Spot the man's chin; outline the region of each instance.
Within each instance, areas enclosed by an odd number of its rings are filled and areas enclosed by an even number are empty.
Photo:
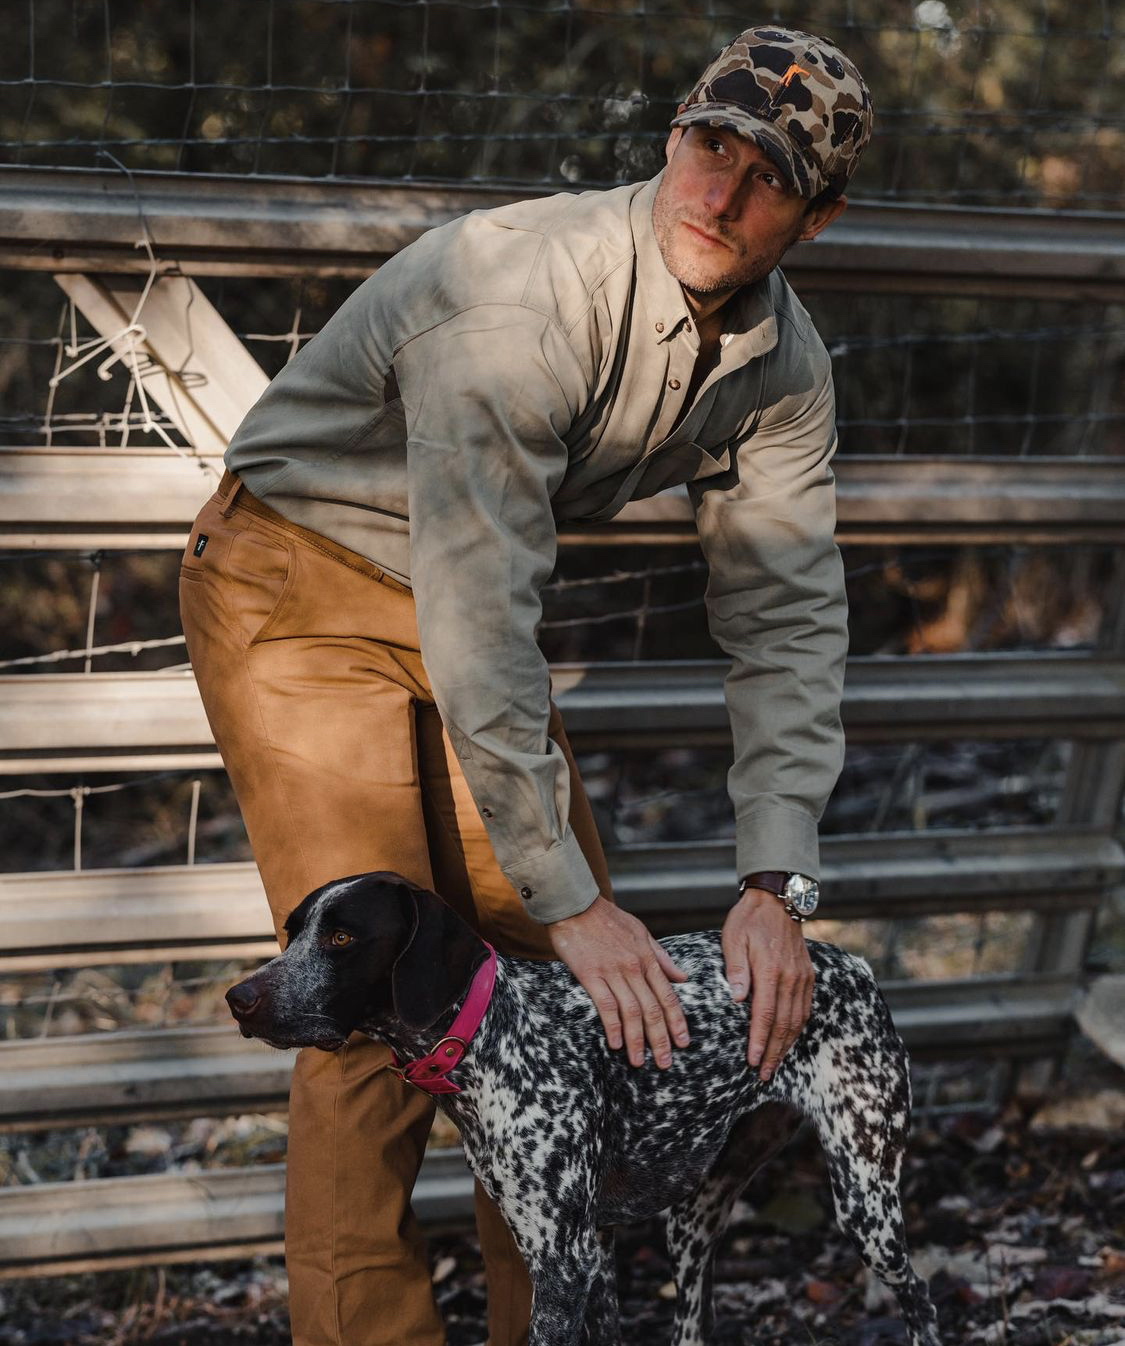
[[[666,259],[668,270],[684,289],[694,296],[703,299],[722,293],[728,293],[748,284],[755,283],[768,273],[772,266],[762,269],[762,265],[746,268],[740,271],[710,267],[693,258],[673,255],[670,260]]]

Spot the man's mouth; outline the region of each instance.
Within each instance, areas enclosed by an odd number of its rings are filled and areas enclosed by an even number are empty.
[[[721,239],[710,234],[687,221],[682,221],[685,228],[696,238],[712,246],[726,248],[729,246]]]

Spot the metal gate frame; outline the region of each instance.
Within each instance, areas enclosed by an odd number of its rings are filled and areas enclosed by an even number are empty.
[[[189,276],[361,276],[428,228],[473,208],[515,199],[508,191],[134,173],[129,191],[111,171],[0,168],[0,266],[51,271],[108,339],[128,310],[150,265],[136,244],[147,238],[156,262],[142,347],[164,371],[151,392],[198,450],[189,460],[151,450],[0,449],[0,545],[34,549],[179,545],[256,374]],[[1075,736],[1062,805],[1053,828],[989,838],[962,832],[826,839],[825,859],[842,916],[1017,908],[1034,912],[1039,926],[1024,966],[1003,977],[890,988],[900,1024],[918,1052],[958,1049],[1017,1062],[1057,1053],[1066,1036],[1100,895],[1125,877],[1119,827],[1125,776],[1125,553],[1118,553],[1118,611],[1106,615],[1096,655],[1051,657],[851,662],[847,710],[850,732],[873,738],[956,732],[1030,733],[1051,725]],[[825,238],[796,248],[785,265],[797,288],[1113,299],[1125,298],[1125,233],[1120,216],[857,204]],[[0,1277],[277,1250],[280,1245],[280,1173],[240,1170],[198,1178],[135,1179],[0,1190]],[[1,969],[266,950],[270,943],[251,866],[0,876]],[[887,460],[839,459],[842,537],[859,542],[909,540],[1125,543],[1125,468],[1116,461]],[[235,1052],[212,1030],[101,1036],[96,1044],[61,1039],[0,1044],[0,1124],[9,1129],[264,1106],[283,1100],[286,1072]],[[171,760],[206,767],[216,764],[190,679],[93,675],[0,679],[0,772],[147,768]],[[698,666],[593,666],[555,670],[580,742],[724,739],[720,670]],[[626,897],[657,927],[674,928],[687,900],[718,913],[734,867],[731,847],[638,847],[612,857]],[[687,540],[694,534],[686,499],[674,494],[634,506],[608,527],[566,541]],[[466,1210],[467,1177],[454,1159],[432,1159],[418,1193],[424,1215],[440,1222]],[[115,753],[97,735],[108,703],[136,712],[143,684],[162,714],[155,736],[135,714]],[[205,935],[185,936],[183,919],[223,883],[236,897]],[[125,939],[138,892],[164,894],[144,941]],[[68,944],[42,947],[21,911],[67,920]],[[107,524],[107,508],[127,468],[138,495]],[[191,293],[195,343],[186,357],[177,318]],[[202,1199],[231,1218],[190,1225],[192,1201]],[[954,473],[970,488],[957,500],[947,489]],[[917,712],[904,730],[902,704]]]

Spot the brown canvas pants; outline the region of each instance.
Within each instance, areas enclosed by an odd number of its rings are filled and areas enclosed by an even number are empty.
[[[227,475],[196,521],[184,553],[180,586],[183,627],[204,706],[239,802],[280,941],[285,917],[309,891],[332,879],[369,870],[390,869],[437,891],[503,953],[532,958],[553,957],[545,929],[531,920],[501,872],[435,706],[420,655],[412,592],[351,551],[279,517]],[[336,1054],[305,1048],[297,1054],[291,1085],[285,1223],[294,1346],[437,1346],[445,1337],[431,1292],[426,1250],[409,1202],[434,1113],[433,1102],[388,1071],[389,1049],[358,1033]],[[526,1341],[531,1285],[503,1219],[477,1186],[477,1217],[488,1282],[490,1346],[519,1346]],[[606,897],[611,891],[600,841],[555,707],[548,730],[572,763],[572,826]]]

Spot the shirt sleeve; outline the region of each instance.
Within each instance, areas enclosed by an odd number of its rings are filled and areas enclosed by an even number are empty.
[[[545,924],[584,911],[598,895],[597,884],[569,823],[570,773],[562,749],[548,735],[549,669],[536,641],[541,588],[554,569],[557,541],[551,501],[566,468],[567,450],[562,438],[584,400],[585,379],[565,335],[549,318],[516,305],[485,305],[466,310],[410,340],[395,353],[394,365],[406,416],[411,565],[422,658],[439,709],[500,865],[533,918]]]
[[[830,462],[837,445],[830,359],[814,332],[781,380],[785,390],[732,446],[732,468],[719,487],[691,486],[700,538],[710,571],[706,599],[710,631],[733,663],[724,685],[735,747],[728,785],[735,813],[738,875],[760,870],[796,871],[819,879],[818,823],[844,760],[840,705],[847,648],[847,608],[842,563],[835,541],[835,487]]]

